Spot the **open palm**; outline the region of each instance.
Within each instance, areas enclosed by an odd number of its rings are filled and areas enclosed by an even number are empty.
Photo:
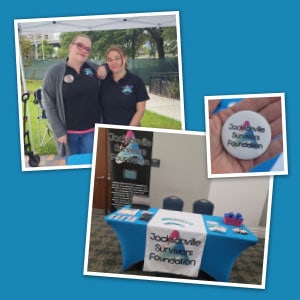
[[[283,148],[282,131],[281,104],[280,97],[266,97],[264,98],[257,98],[245,99],[236,104],[231,107],[219,112],[215,114],[211,114],[214,109],[218,104],[220,100],[210,100],[209,105],[210,119],[209,117],[210,135],[211,167],[211,174],[234,173],[240,173],[248,171],[257,165],[269,159],[282,152]],[[222,128],[226,120],[233,114],[243,110],[248,110],[256,112],[265,117],[271,127],[272,139],[280,135],[280,137],[271,141],[271,143],[267,150],[260,156],[258,158],[246,160],[238,159],[230,155],[225,149],[221,141],[221,136]]]

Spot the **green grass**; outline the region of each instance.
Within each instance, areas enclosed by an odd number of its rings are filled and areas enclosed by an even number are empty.
[[[39,106],[34,103],[34,91],[41,87],[41,80],[27,80],[26,83],[27,90],[30,94],[30,97],[28,101],[30,116],[30,121],[32,129],[32,137],[30,140],[31,146],[35,153],[39,155],[56,154],[56,149],[55,144],[53,139],[46,145],[42,147],[39,145],[38,136],[38,124],[40,124],[41,134],[44,132],[44,126],[42,121],[38,119],[38,110]],[[142,127],[158,128],[169,129],[182,129],[181,122],[158,114],[150,111],[146,110],[143,118],[141,124]],[[29,130],[29,122],[27,122],[27,130]]]
[[[31,129],[32,135],[30,138],[31,147],[35,154],[42,155],[56,154],[56,149],[53,137],[46,145],[42,146],[39,144],[42,140],[45,131],[48,138],[48,133],[44,124],[47,120],[38,119],[38,116],[41,115],[41,111],[37,110],[41,107],[34,103],[34,93],[37,89],[41,87],[41,80],[27,80],[26,83],[26,90],[30,93],[30,97],[28,101],[28,109],[30,114],[29,119],[30,117],[30,123],[28,121],[26,124],[27,130],[30,130],[30,126],[31,124]],[[38,133],[38,129],[40,126],[40,135]],[[40,136],[40,140],[39,139]]]
[[[42,83],[42,81],[40,80],[27,80],[26,83],[27,91],[32,93],[33,95],[33,92],[37,90],[37,89],[41,87]]]
[[[181,122],[178,121],[174,119],[166,117],[150,111],[146,110],[142,120],[141,125],[143,127],[159,128],[168,129],[182,129]]]

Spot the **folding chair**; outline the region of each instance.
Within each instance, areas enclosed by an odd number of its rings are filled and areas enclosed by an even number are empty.
[[[214,204],[210,201],[205,199],[202,199],[194,201],[193,206],[193,213],[203,214],[212,215],[213,213],[214,208]]]
[[[176,196],[170,196],[163,199],[163,209],[173,210],[178,211],[182,211],[184,205],[184,201],[180,198]]]

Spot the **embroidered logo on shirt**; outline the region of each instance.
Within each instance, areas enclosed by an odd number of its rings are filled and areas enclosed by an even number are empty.
[[[67,75],[65,75],[64,78],[64,82],[67,83],[71,83],[75,80],[74,79],[73,75],[69,74]]]
[[[122,92],[124,95],[128,95],[132,94],[133,90],[133,86],[126,85],[122,87]]]
[[[87,76],[92,77],[93,75],[93,73],[91,69],[89,68],[85,68],[84,70],[83,68],[83,73]]]

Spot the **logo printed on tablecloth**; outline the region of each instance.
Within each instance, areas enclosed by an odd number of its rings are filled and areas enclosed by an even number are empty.
[[[201,260],[206,238],[206,231],[201,215],[164,210],[159,210],[157,213],[148,224],[147,229],[147,233],[146,248],[144,262],[144,271],[156,271],[179,274],[194,277],[198,276]]]

